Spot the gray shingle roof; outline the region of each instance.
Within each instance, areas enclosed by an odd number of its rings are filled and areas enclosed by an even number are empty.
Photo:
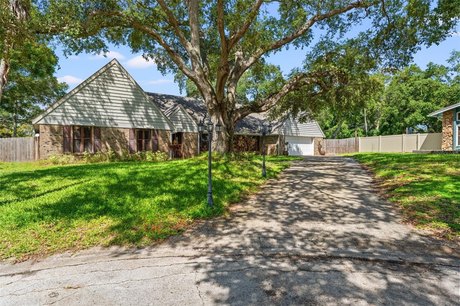
[[[271,135],[301,136],[310,137],[324,137],[324,134],[316,121],[310,121],[301,123],[289,116],[278,121],[269,121],[267,113],[254,113],[238,121],[235,128],[235,133],[240,134],[259,134],[259,127],[263,124],[271,123],[273,127]],[[180,105],[189,113],[196,123],[199,123],[207,114],[207,110],[203,100],[195,98],[175,96],[171,95],[154,93],[146,93],[153,102],[168,116]]]
[[[200,99],[187,97],[183,97],[164,94],[153,93],[147,92],[147,94],[152,101],[168,116],[180,103],[184,108],[198,124],[207,114],[207,110],[204,102]],[[268,122],[266,114],[252,114],[237,122],[235,133],[248,134],[258,134],[258,130],[261,124],[267,124]]]

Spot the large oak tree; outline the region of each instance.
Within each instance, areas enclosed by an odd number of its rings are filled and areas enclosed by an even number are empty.
[[[32,24],[35,32],[52,35],[61,33],[60,38],[70,52],[107,50],[107,43],[128,45],[136,52],[142,52],[146,58],[153,59],[162,72],[174,72],[178,81],[190,80],[202,97],[214,122],[220,122],[224,127],[224,132],[219,134],[215,145],[219,151],[231,150],[235,124],[239,120],[252,113],[269,111],[290,92],[309,86],[313,90],[319,89],[323,79],[332,77],[336,71],[297,69],[287,76],[282,74],[279,67],[271,65],[267,60],[270,55],[288,47],[305,48],[307,54],[314,56],[311,47],[317,45],[326,46],[333,42],[341,43],[354,36],[376,59],[376,63],[396,66],[407,62],[420,45],[437,42],[446,36],[459,19],[459,9],[458,0],[440,0],[436,3],[424,0],[329,0],[323,1],[301,0],[219,0],[213,1],[183,0],[150,0],[100,1],[55,0],[51,1],[39,1],[35,6],[40,14]],[[245,93],[238,87],[244,79]]]

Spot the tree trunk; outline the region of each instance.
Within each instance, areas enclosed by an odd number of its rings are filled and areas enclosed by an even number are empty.
[[[364,107],[364,123],[365,135],[368,136],[368,128],[367,117],[366,110]]]
[[[207,106],[207,110],[213,124],[214,125],[212,143],[212,150],[217,152],[224,153],[229,153],[233,150],[233,145],[235,125],[235,121],[232,115],[232,112],[227,109],[229,105],[234,105],[234,101],[228,98],[230,97],[225,97],[223,101],[219,101],[215,95],[203,95],[205,98],[205,103]],[[217,132],[215,127],[217,124],[221,124],[221,132]],[[232,109],[234,107],[229,107]]]
[[[0,62],[0,101],[1,103],[3,92],[3,90],[6,85],[8,70],[8,65],[5,59],[1,57]]]
[[[332,138],[335,139],[341,130],[343,121],[344,120],[340,120],[335,130],[332,135]]]
[[[13,116],[13,137],[17,137],[18,118],[18,106],[17,101],[15,104]]]
[[[224,117],[222,113],[216,111],[212,116],[211,114],[211,119],[215,126],[218,122],[221,126],[222,131],[219,134],[214,127],[213,140],[212,150],[222,153],[229,153],[232,151],[233,147],[234,130],[235,128],[233,120]]]

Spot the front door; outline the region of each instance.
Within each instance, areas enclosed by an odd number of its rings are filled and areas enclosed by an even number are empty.
[[[182,132],[178,132],[173,134],[172,135],[172,144],[171,146],[173,158],[182,158],[183,156],[182,146],[183,142],[183,134]]]

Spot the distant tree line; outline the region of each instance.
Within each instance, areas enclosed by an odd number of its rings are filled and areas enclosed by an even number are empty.
[[[356,136],[370,136],[399,134],[409,132],[413,133],[422,132],[440,132],[442,128],[440,119],[428,117],[428,114],[443,107],[460,102],[460,51],[454,51],[448,61],[448,66],[429,63],[424,70],[414,64],[408,66],[391,74],[387,73],[379,73],[371,76],[377,85],[369,85],[373,88],[364,101],[349,109],[337,112],[327,106],[321,109],[316,116],[327,136],[333,138],[344,138]]]
[[[357,136],[370,136],[425,132],[440,132],[442,127],[440,119],[428,117],[429,113],[460,101],[460,51],[453,51],[446,65],[429,63],[424,70],[414,64],[397,69],[383,71],[375,69],[371,58],[367,58],[365,51],[352,47],[345,49],[341,47],[340,51],[334,52],[329,50],[320,61],[307,63],[311,69],[335,69],[340,76],[330,79],[326,77],[321,85],[292,93],[286,97],[274,111],[272,115],[276,117],[288,111],[295,116],[299,116],[303,120],[313,119],[317,120],[328,138],[345,138]]]

